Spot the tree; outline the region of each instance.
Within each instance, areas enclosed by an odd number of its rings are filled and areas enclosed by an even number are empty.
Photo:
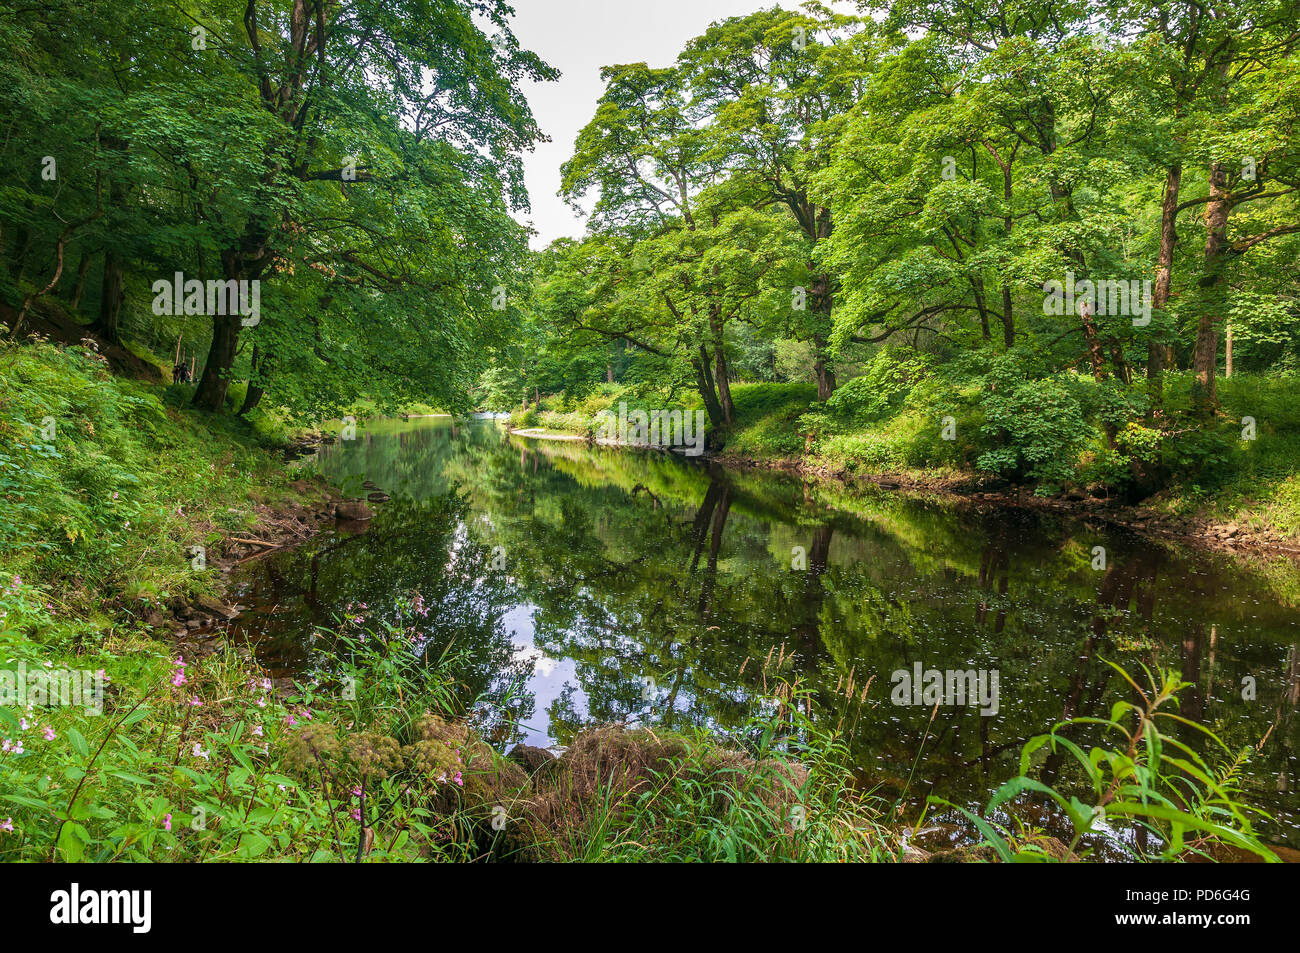
[[[690,110],[709,143],[709,156],[716,159],[733,181],[744,181],[752,191],[752,206],[761,209],[778,206],[788,210],[804,239],[807,274],[795,287],[807,286],[805,308],[795,312],[796,337],[813,342],[819,401],[827,399],[836,387],[828,346],[837,283],[834,276],[815,262],[818,243],[830,236],[834,225],[831,209],[813,200],[810,191],[813,178],[828,165],[841,120],[861,98],[872,64],[871,38],[858,18],[834,14],[820,3],[806,3],[801,14],[775,9],[722,21],[688,44],[678,60],[691,94]]]

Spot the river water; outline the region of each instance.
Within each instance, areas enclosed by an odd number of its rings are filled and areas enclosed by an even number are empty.
[[[391,496],[370,523],[325,533],[307,545],[248,564],[236,581],[245,611],[233,625],[276,676],[328,675],[331,641],[319,631],[345,612],[389,620],[418,593],[429,613],[419,618],[422,643],[436,655],[451,646],[465,691],[493,742],[564,745],[583,724],[618,721],[743,733],[779,708],[782,684],[810,692],[809,717],[845,735],[863,787],[914,821],[931,793],[978,812],[999,784],[1017,774],[1022,744],[1066,717],[1105,717],[1114,702],[1135,697],[1107,659],[1140,674],[1139,662],[1174,669],[1193,686],[1182,695],[1181,715],[1212,728],[1232,750],[1253,749],[1240,778],[1244,800],[1274,815],[1260,824],[1267,842],[1299,850],[1300,569],[1284,559],[1249,562],[1037,513],[910,497],[870,487],[805,482],[787,475],[730,470],[670,455],[510,437],[497,421],[370,421],[355,439],[324,448],[315,464],[330,481],[361,497],[365,480]],[[921,671],[984,673],[985,704],[934,704],[894,692],[901,675]],[[954,812],[930,809],[925,830],[931,842],[962,843],[972,833]],[[1070,764],[1039,757],[1032,772],[1069,788]],[[1041,806],[1019,817],[1060,835],[1069,829]],[[1099,740],[1080,728],[1079,742]]]

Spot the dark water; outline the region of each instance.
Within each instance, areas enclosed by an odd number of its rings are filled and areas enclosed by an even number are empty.
[[[1066,716],[1106,716],[1114,702],[1134,695],[1105,660],[1172,667],[1195,686],[1183,696],[1182,714],[1213,729],[1234,751],[1266,739],[1243,772],[1244,799],[1275,815],[1262,825],[1268,842],[1300,849],[1300,801],[1295,792],[1300,734],[1300,572],[1285,560],[1256,565],[1045,516],[916,500],[872,488],[806,484],[787,476],[728,471],[663,455],[512,438],[490,421],[454,424],[445,419],[372,423],[352,441],[324,449],[317,465],[332,480],[361,495],[365,479],[392,495],[365,532],[327,534],[305,547],[252,564],[241,583],[247,611],[236,624],[277,674],[328,673],[329,641],[313,632],[347,610],[390,621],[417,591],[430,611],[417,622],[435,654],[448,645],[463,654],[459,673],[499,743],[563,744],[586,722],[630,721],[742,731],[754,715],[775,711],[774,690],[784,679],[812,692],[811,717],[846,731],[863,783],[914,820],[929,793],[978,810],[1001,782],[1017,773],[1021,745]],[[890,674],[922,668],[997,671],[997,714],[959,706],[895,705]],[[931,813],[932,839],[966,835],[953,816]],[[1069,786],[1070,766],[1052,758],[1036,767],[1040,777]],[[1062,833],[1058,818],[1032,812],[1025,819]],[[1096,545],[1106,548],[1106,570],[1092,568]],[[1246,677],[1255,679],[1256,698],[1242,698]]]

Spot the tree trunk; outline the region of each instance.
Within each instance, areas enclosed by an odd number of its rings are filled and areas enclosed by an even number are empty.
[[[238,412],[240,416],[246,415],[256,408],[264,395],[265,389],[263,383],[257,383],[258,378],[265,374],[265,357],[258,346],[254,345],[251,360],[250,374],[245,397],[243,404]]]
[[[833,299],[831,276],[823,274],[817,276],[812,287],[816,311],[820,315],[824,325],[813,333],[812,340],[815,359],[814,368],[818,389],[818,401],[825,401],[832,395],[836,387],[836,378],[831,366],[830,356],[827,350],[827,336],[833,327],[832,319]],[[808,266],[811,270],[815,266],[810,262]]]
[[[1088,349],[1090,365],[1095,379],[1099,382],[1105,378],[1105,359],[1104,352],[1090,308],[1085,303],[1080,306],[1079,312],[1086,344]]]
[[[1172,267],[1177,238],[1176,229],[1176,211],[1180,191],[1182,164],[1174,164],[1168,171],[1162,201],[1160,248],[1152,304],[1153,310],[1159,311],[1165,309],[1171,293]],[[1146,375],[1149,383],[1148,391],[1154,402],[1160,398],[1162,391],[1162,375],[1166,366],[1167,346],[1153,339],[1148,345],[1148,359]]]
[[[713,383],[717,388],[718,399],[724,423],[729,426],[735,420],[734,405],[730,392],[728,366],[725,354],[723,334],[723,324],[720,318],[717,305],[712,305],[709,315],[709,320],[712,342],[714,368]],[[709,358],[704,354],[706,366]]]
[[[193,402],[194,407],[216,413],[222,412],[230,382],[230,372],[235,358],[241,324],[241,315],[213,315],[213,331],[212,340]]]
[[[105,250],[98,316],[92,325],[92,329],[108,342],[115,344],[120,344],[120,316],[124,295],[123,276],[120,259],[111,247]]]
[[[725,422],[723,411],[715,393],[708,355],[706,350],[701,343],[698,355],[692,358],[691,362],[696,374],[697,388],[705,405],[711,424],[716,428],[723,426]]]
[[[15,240],[13,244],[13,254],[11,268],[11,273],[14,277],[14,285],[21,283],[32,241],[31,231],[26,224],[20,223],[15,230]],[[34,204],[29,200],[25,205],[26,210],[30,213],[34,211]]]
[[[814,364],[814,370],[817,381],[817,399],[824,402],[833,394],[836,386],[836,381],[834,373],[830,368],[825,356],[818,356]]]
[[[91,259],[91,255],[83,250],[78,264],[76,281],[70,299],[70,309],[75,312],[79,307],[80,302],[83,295]]]
[[[991,330],[984,290],[983,278],[970,278],[972,285],[975,303],[979,314],[981,327],[981,340],[986,343],[991,339]]]
[[[1004,334],[1004,343],[1007,348],[1011,348],[1014,344],[1015,339],[1014,318],[1010,285],[1005,280],[1002,285],[1002,319]]]
[[[734,403],[730,391],[728,377],[728,367],[722,343],[720,341],[715,344],[715,375],[720,404],[724,420],[727,425],[734,423],[735,417]]]
[[[257,407],[264,394],[264,388],[250,382],[247,390],[245,399],[238,413],[242,416],[247,414]]]
[[[1218,332],[1216,319],[1213,312],[1219,308],[1217,293],[1222,283],[1230,198],[1226,188],[1227,176],[1221,164],[1216,162],[1211,165],[1209,179],[1210,193],[1205,215],[1207,231],[1204,258],[1204,274],[1200,281],[1202,293],[1201,311],[1193,360],[1195,382],[1193,390],[1194,408],[1199,416],[1209,417],[1218,407],[1216,383]]]
[[[101,282],[99,314],[92,328],[110,343],[120,344],[120,314],[124,296],[124,289],[121,259],[110,245],[105,251],[103,277]],[[125,187],[119,179],[114,179],[110,185],[110,206],[115,210],[120,209],[125,202]]]
[[[826,401],[834,393],[836,386],[836,378],[830,363],[826,348],[827,343],[824,335],[814,335],[814,342],[815,356],[814,371],[816,376],[818,401]]]
[[[231,372],[237,352],[238,340],[244,316],[237,314],[212,315],[213,335],[203,372],[192,403],[195,407],[217,413],[223,409],[231,378]],[[221,251],[223,277],[228,280],[259,280],[270,260],[266,245],[266,234],[257,231],[250,226],[238,248]]]

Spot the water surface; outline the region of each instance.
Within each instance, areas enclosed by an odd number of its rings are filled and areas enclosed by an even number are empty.
[[[497,743],[564,744],[585,723],[621,721],[741,732],[755,715],[779,711],[778,687],[792,682],[811,692],[811,718],[845,730],[863,784],[915,820],[929,793],[978,810],[1002,781],[1016,774],[1021,745],[1066,716],[1106,716],[1115,701],[1133,696],[1106,660],[1173,667],[1195,686],[1184,695],[1182,714],[1212,728],[1234,750],[1264,742],[1243,773],[1244,797],[1275,815],[1264,827],[1269,842],[1300,849],[1300,806],[1294,790],[1300,734],[1300,572],[1285,559],[1251,565],[1236,559],[1024,511],[921,500],[872,488],[805,483],[785,475],[731,471],[674,456],[513,438],[496,422],[440,419],[371,422],[351,441],[324,448],[317,464],[331,481],[361,495],[366,480],[391,495],[364,532],[329,532],[304,547],[251,563],[239,581],[248,610],[235,624],[276,674],[329,673],[331,643],[318,632],[348,610],[390,620],[417,592],[430,611],[419,619],[420,643],[437,654],[449,645],[462,655],[459,675],[471,696],[482,697],[489,730]],[[895,705],[890,675],[919,664],[925,669],[998,671],[998,711],[989,717],[970,706]],[[970,834],[956,816],[931,814],[931,838],[961,840]],[[1054,756],[1035,765],[1039,777],[1068,784],[1070,766]],[[1059,818],[1029,805],[1021,818],[1064,834]],[[1106,549],[1106,569],[1093,569],[1097,545]]]

